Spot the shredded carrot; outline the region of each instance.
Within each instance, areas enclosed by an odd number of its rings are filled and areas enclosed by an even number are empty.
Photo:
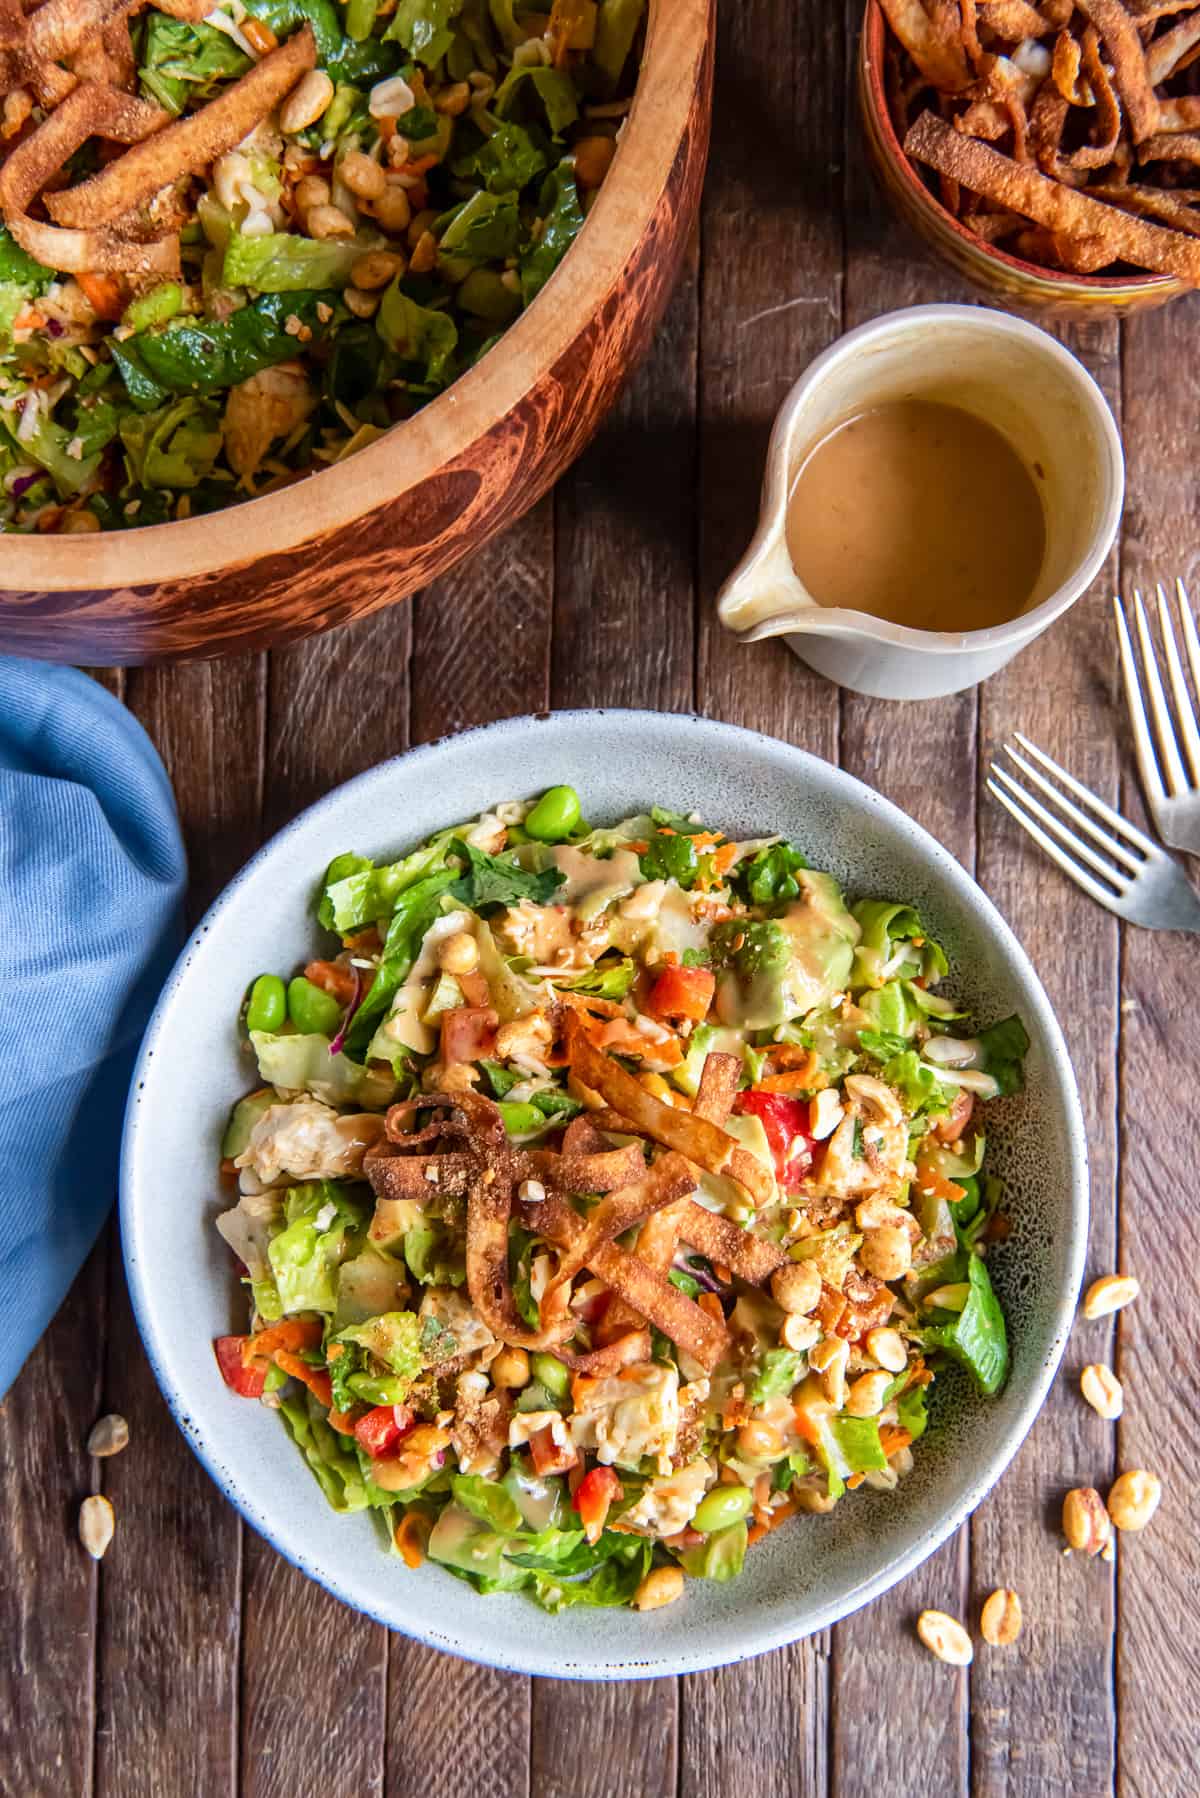
[[[724,875],[733,864],[737,857],[738,847],[736,843],[726,843],[716,850],[713,857],[713,863],[714,871],[719,875]]]
[[[248,1339],[247,1356],[254,1358],[268,1358],[281,1349],[292,1353],[319,1346],[322,1336],[322,1326],[314,1320],[286,1318],[267,1327]]]
[[[221,1160],[219,1169],[222,1179],[234,1179],[239,1175],[234,1159],[226,1157]]]
[[[722,833],[709,831],[703,831],[693,835],[691,840],[695,848],[709,847],[720,844]]]
[[[351,950],[377,950],[382,947],[381,939],[378,929],[374,924],[367,928],[348,935],[342,938],[344,948]]]
[[[634,852],[640,855],[647,853],[649,846],[648,841],[634,840],[629,843],[628,847]]]
[[[846,1484],[847,1488],[851,1490],[857,1489],[863,1482],[866,1474],[860,1471],[851,1474],[847,1477]]]
[[[331,1406],[328,1415],[328,1421],[331,1427],[340,1434],[352,1437],[355,1433],[355,1418],[349,1413],[342,1412]]]
[[[945,1200],[949,1203],[959,1202],[965,1197],[966,1189],[950,1179],[929,1163],[926,1159],[919,1157],[916,1166],[916,1182],[919,1190],[926,1196]]]
[[[377,121],[377,128],[380,139],[387,145],[396,134],[397,124],[395,117],[386,116]]]
[[[81,272],[75,276],[90,305],[99,318],[119,321],[124,310],[123,290],[120,283],[112,275]]]
[[[777,1528],[794,1513],[794,1503],[789,1496],[787,1503],[777,1506],[766,1514],[765,1518],[756,1520],[748,1530],[748,1545],[752,1545]]]
[[[806,1410],[797,1405],[794,1409],[794,1418],[796,1429],[801,1438],[811,1446],[816,1446],[819,1440],[816,1425]]]
[[[903,1448],[909,1446],[912,1440],[911,1433],[905,1428],[898,1426],[887,1426],[880,1430],[880,1441],[885,1457],[889,1459]]]
[[[278,40],[272,30],[257,18],[243,19],[241,28],[244,36],[259,55],[265,55],[278,46]]]
[[[343,1005],[351,1003],[357,989],[353,971],[339,964],[324,960],[314,960],[305,967],[304,973],[307,980]]]
[[[795,1094],[811,1090],[813,1080],[807,1068],[799,1068],[790,1071],[766,1076],[758,1082],[757,1090],[778,1094]]]
[[[715,1293],[701,1292],[697,1297],[695,1303],[715,1322],[724,1323],[724,1312],[720,1300]]]
[[[332,1389],[329,1375],[324,1369],[311,1366],[297,1355],[283,1349],[274,1351],[273,1360],[284,1372],[298,1379],[310,1389],[322,1405],[332,1408]]]
[[[413,1569],[420,1567],[425,1559],[425,1551],[432,1529],[432,1520],[428,1513],[418,1509],[414,1509],[407,1512],[394,1531],[394,1541],[406,1565]]]

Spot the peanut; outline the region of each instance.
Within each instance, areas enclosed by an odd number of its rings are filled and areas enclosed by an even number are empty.
[[[331,204],[317,204],[308,211],[305,222],[310,238],[321,240],[354,235],[355,225],[340,208]]]
[[[86,1445],[89,1455],[103,1458],[112,1456],[122,1451],[129,1443],[129,1426],[124,1417],[116,1414],[107,1414],[98,1420],[89,1434]]]
[[[896,1329],[889,1327],[878,1327],[867,1332],[866,1347],[872,1359],[882,1368],[894,1374],[903,1370],[907,1363],[907,1352],[904,1339]]]
[[[392,252],[374,251],[360,256],[351,268],[351,278],[356,287],[364,291],[374,291],[388,285],[395,276],[404,273],[404,260]],[[449,972],[469,972],[478,964],[478,951],[473,937],[468,932],[460,932],[444,940],[439,947],[439,966]],[[450,944],[461,944],[462,940],[471,944],[473,959],[456,969],[444,958]]]
[[[917,1632],[921,1641],[938,1660],[954,1666],[965,1667],[973,1660],[973,1649],[970,1638],[962,1624],[946,1613],[936,1610],[924,1610],[917,1620]]]
[[[846,1401],[846,1410],[851,1416],[864,1417],[877,1416],[883,1407],[884,1396],[891,1383],[891,1375],[884,1371],[871,1371],[856,1379],[850,1388]]]
[[[292,134],[305,129],[323,116],[334,96],[334,82],[323,70],[312,69],[306,74],[284,102],[279,112],[279,127],[285,134]]]
[[[355,150],[347,153],[340,163],[338,172],[346,187],[358,197],[375,201],[385,192],[387,181],[383,169],[374,159],[360,151]]]
[[[987,1643],[992,1646],[1010,1646],[1016,1641],[1022,1629],[1023,1619],[1021,1600],[1015,1590],[1002,1588],[993,1591],[983,1605],[980,1618],[980,1632]]]
[[[771,1277],[771,1294],[785,1312],[794,1315],[806,1315],[812,1312],[821,1298],[822,1284],[820,1272],[812,1262],[797,1262],[780,1267]]]
[[[645,1611],[661,1608],[676,1601],[682,1596],[684,1587],[684,1575],[679,1567],[663,1567],[654,1570],[645,1577],[636,1589],[633,1599],[634,1608]]]
[[[602,183],[613,161],[616,148],[615,139],[605,136],[594,136],[579,140],[575,145],[574,154],[575,175],[580,186],[584,188],[598,188]]]
[[[115,1515],[110,1501],[101,1495],[91,1495],[83,1501],[79,1512],[78,1530],[81,1543],[92,1558],[98,1561],[102,1558],[111,1542],[115,1527]]]
[[[488,1370],[494,1387],[514,1390],[522,1388],[528,1384],[530,1376],[530,1364],[527,1352],[520,1347],[503,1349],[492,1361]]]
[[[1101,1364],[1088,1364],[1082,1371],[1080,1381],[1081,1393],[1086,1402],[1104,1419],[1114,1421],[1123,1414],[1123,1389],[1120,1381],[1108,1366]]]
[[[1071,1549],[1092,1556],[1101,1552],[1111,1539],[1111,1519],[1097,1491],[1091,1487],[1068,1490],[1063,1502],[1062,1520],[1063,1532]]]
[[[1137,1532],[1146,1527],[1158,1507],[1162,1494],[1162,1483],[1156,1475],[1136,1468],[1120,1474],[1110,1490],[1108,1501],[1108,1511],[1113,1524],[1122,1532]]]
[[[1088,1289],[1083,1302],[1083,1314],[1086,1319],[1093,1320],[1113,1313],[1129,1304],[1137,1297],[1140,1290],[1139,1282],[1131,1276],[1112,1274],[1097,1279]]]

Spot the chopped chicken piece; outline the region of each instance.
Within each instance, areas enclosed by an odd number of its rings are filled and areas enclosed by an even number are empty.
[[[307,420],[317,402],[304,374],[292,364],[262,370],[230,390],[226,405],[223,424],[227,456],[242,485],[247,485],[260,466],[274,442],[285,437]]]
[[[571,1419],[571,1431],[576,1447],[594,1450],[599,1462],[636,1469],[645,1456],[657,1460],[659,1473],[669,1474],[680,1418],[677,1368],[656,1363],[624,1370],[619,1376],[600,1379],[583,1394],[583,1402]]]
[[[287,1176],[295,1180],[360,1176],[364,1152],[378,1140],[385,1128],[382,1116],[371,1113],[343,1116],[316,1099],[308,1098],[269,1107],[254,1125],[245,1151],[235,1159],[235,1167],[249,1170],[267,1187]]]
[[[621,1516],[622,1527],[656,1538],[670,1537],[688,1526],[705,1491],[714,1483],[715,1475],[711,1462],[701,1457],[669,1474],[651,1480],[634,1506]]]

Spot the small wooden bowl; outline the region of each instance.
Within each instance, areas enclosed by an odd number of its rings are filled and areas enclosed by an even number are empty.
[[[904,152],[888,107],[884,75],[888,25],[879,0],[867,0],[858,60],[858,92],[868,151],[879,181],[892,206],[935,254],[994,302],[1042,317],[1077,321],[1083,316],[1127,315],[1160,306],[1190,289],[1178,279],[1161,275],[1087,276],[1052,270],[1011,255],[975,236],[937,200]]]
[[[204,517],[134,530],[83,536],[6,536],[1,540],[0,649],[59,661],[111,665],[254,650],[321,631],[399,600],[449,570],[529,509],[579,454],[616,398],[625,377],[647,346],[672,291],[696,214],[707,152],[711,111],[715,0],[651,0],[647,42],[636,96],[615,161],[582,233],[545,290],[484,360],[420,413],[353,457],[281,491]]]

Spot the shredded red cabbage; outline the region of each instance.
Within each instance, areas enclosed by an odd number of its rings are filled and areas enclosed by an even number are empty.
[[[10,490],[13,497],[19,498],[42,477],[40,471],[35,471],[28,474],[19,476],[13,480]]]
[[[356,966],[352,970],[355,983],[354,992],[343,1016],[337,1033],[331,1042],[329,1051],[331,1055],[335,1055],[341,1050],[350,1025],[363,997],[363,984],[360,970]]]

